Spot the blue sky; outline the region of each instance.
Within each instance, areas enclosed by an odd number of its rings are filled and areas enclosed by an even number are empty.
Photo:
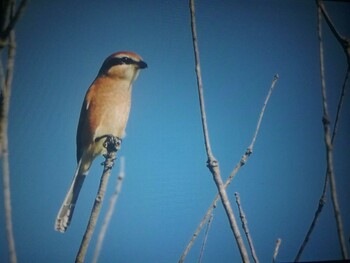
[[[141,55],[149,67],[141,73],[134,86],[132,108],[125,138],[119,155],[126,159],[126,173],[121,194],[101,252],[100,262],[177,262],[181,254],[216,193],[216,187],[205,164],[206,158],[200,119],[188,5],[186,1],[30,1],[17,27],[17,52],[10,115],[10,159],[14,233],[19,262],[71,262],[75,259],[88,219],[102,171],[102,157],[96,160],[83,187],[70,228],[64,235],[54,231],[54,220],[72,178],[75,167],[75,136],[81,106],[85,93],[106,57],[117,50],[132,50]],[[213,153],[219,161],[223,179],[227,177],[250,143],[262,105],[274,75],[278,73],[280,78],[267,108],[253,154],[229,187],[228,194],[238,219],[233,193],[239,192],[259,259],[263,263],[271,260],[276,239],[282,238],[278,260],[293,261],[314,214],[322,189],[326,165],[323,135],[316,10],[314,1],[252,1],[196,1],[197,26],[207,115]],[[350,103],[347,93],[334,148],[334,165],[346,239],[350,236],[349,150],[350,146]],[[220,203],[215,212],[202,262],[232,262],[241,259],[223,209]],[[340,259],[340,253],[331,203],[329,199],[302,259],[307,260]],[[325,63],[330,113],[333,122],[340,89],[346,70],[346,59],[340,46],[325,26]],[[327,2],[326,6],[340,32],[350,37],[349,16],[350,4]],[[113,172],[99,222],[85,261],[91,261],[101,221],[113,190],[119,166],[118,162]],[[7,262],[7,246],[4,230],[4,216],[0,216],[0,252],[3,262]],[[197,262],[203,236],[202,232],[185,262]]]

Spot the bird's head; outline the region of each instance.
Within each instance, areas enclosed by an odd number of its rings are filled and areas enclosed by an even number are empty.
[[[106,58],[99,72],[98,76],[106,76],[114,78],[126,79],[132,82],[137,78],[140,69],[147,68],[147,65],[138,54],[128,51],[118,52],[113,54]]]

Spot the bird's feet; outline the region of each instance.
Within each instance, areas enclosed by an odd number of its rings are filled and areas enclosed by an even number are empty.
[[[99,142],[101,140],[105,138],[105,142],[103,144],[104,147],[107,148],[107,144],[114,144],[117,149],[118,150],[119,150],[122,140],[122,139],[118,137],[111,134],[108,134],[100,136],[95,139],[95,142]]]
[[[116,159],[116,152],[120,149],[122,141],[122,139],[112,135],[106,135],[99,137],[95,140],[101,140],[99,139],[105,138],[103,145],[105,149],[106,147],[107,153],[103,155],[106,159],[105,162],[101,163],[107,168],[110,169],[113,167],[115,159]]]

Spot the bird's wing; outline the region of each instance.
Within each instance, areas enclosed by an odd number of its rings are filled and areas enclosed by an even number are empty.
[[[87,114],[88,116],[89,102],[88,97],[86,96],[83,103],[80,114],[80,117],[77,130],[76,141],[77,150],[76,152],[77,162],[79,162],[85,148],[89,142],[88,141],[90,130],[89,132],[88,124],[89,126]]]

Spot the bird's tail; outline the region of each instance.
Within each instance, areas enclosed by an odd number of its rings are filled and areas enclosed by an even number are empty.
[[[56,219],[55,226],[55,230],[64,233],[68,227],[72,218],[76,202],[78,198],[79,194],[80,191],[84,181],[87,174],[87,172],[82,172],[80,168],[82,160],[80,160],[77,167],[73,180],[67,193],[59,211]]]

